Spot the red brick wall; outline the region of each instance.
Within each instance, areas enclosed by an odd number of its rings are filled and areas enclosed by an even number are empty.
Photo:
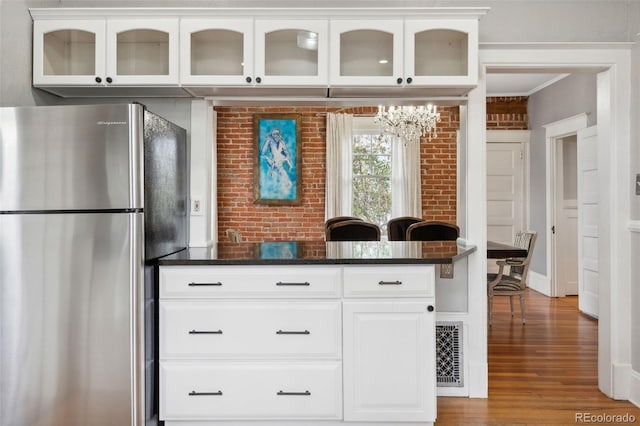
[[[326,112],[340,112],[358,114],[374,114],[375,108],[369,107],[348,108],[324,107],[216,107],[218,131],[217,137],[218,175],[218,240],[227,240],[226,231],[230,229],[238,230],[245,241],[310,240],[322,240],[324,236],[325,148]],[[273,206],[253,204],[253,113],[302,113],[302,204],[298,206]],[[457,107],[439,108],[442,120],[438,127],[438,137],[429,142],[424,137],[421,144],[421,163],[423,210],[423,217],[428,220],[440,220],[456,223],[456,132],[459,127],[459,113]],[[527,129],[526,113],[514,115],[510,121],[502,119],[492,121],[492,128]]]

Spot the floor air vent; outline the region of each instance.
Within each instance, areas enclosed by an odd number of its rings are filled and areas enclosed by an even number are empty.
[[[462,344],[463,322],[436,322],[436,354],[437,376],[437,387],[463,387],[463,357]]]

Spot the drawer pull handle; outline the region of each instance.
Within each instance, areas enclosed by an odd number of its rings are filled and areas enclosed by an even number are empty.
[[[187,395],[192,396],[219,396],[223,395],[222,391],[212,392],[200,392],[192,391]]]
[[[220,282],[206,283],[190,282],[189,284],[188,282],[188,286],[222,286],[222,283]]]
[[[308,286],[311,284],[308,282],[280,282],[280,281],[275,284],[278,286]]]
[[[195,330],[189,330],[189,334],[223,334],[223,331],[219,329],[220,330],[212,331],[201,331],[193,329]]]
[[[311,394],[308,390],[304,392],[284,392],[281,390],[276,394],[279,396],[310,396]]]
[[[307,330],[301,331],[287,331],[280,330],[276,331],[276,334],[283,335],[309,335],[310,333],[311,332]]]
[[[402,283],[403,282],[397,280],[395,281],[379,281],[378,285],[401,285]]]

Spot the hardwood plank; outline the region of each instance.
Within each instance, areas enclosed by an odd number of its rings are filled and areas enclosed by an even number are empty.
[[[636,424],[640,424],[640,409],[629,402],[612,400],[599,391],[597,385],[597,321],[579,312],[577,297],[549,298],[531,290],[526,291],[526,325],[521,325],[518,304],[515,300],[515,317],[511,318],[507,297],[494,297],[493,325],[488,331],[489,399],[475,399],[448,397],[438,397],[437,425],[575,425],[577,415],[634,415]]]

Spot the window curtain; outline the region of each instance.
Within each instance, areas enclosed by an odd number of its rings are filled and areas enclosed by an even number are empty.
[[[420,143],[406,143],[401,139],[396,139],[392,141],[392,171],[391,194],[392,198],[391,217],[412,216],[422,218],[421,182],[420,163]]]
[[[326,127],[326,181],[325,204],[325,219],[337,216],[350,216],[352,211],[352,154],[353,120],[353,114],[344,114],[328,113]]]

